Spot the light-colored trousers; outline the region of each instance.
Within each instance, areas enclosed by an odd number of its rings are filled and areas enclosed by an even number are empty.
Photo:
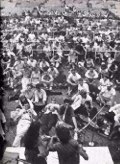
[[[28,129],[29,129],[31,122],[30,120],[20,120],[18,123],[16,131],[16,136],[13,143],[13,147],[20,147],[21,140],[24,136]]]

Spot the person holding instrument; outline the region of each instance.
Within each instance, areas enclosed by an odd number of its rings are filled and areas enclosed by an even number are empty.
[[[83,147],[79,145],[77,141],[71,138],[70,131],[67,127],[64,126],[64,124],[61,124],[56,127],[56,133],[57,137],[52,137],[48,146],[49,146],[49,151],[57,151],[58,154],[59,164],[79,164],[80,160],[80,155],[86,160],[88,160],[88,156],[86,152],[83,148]]]

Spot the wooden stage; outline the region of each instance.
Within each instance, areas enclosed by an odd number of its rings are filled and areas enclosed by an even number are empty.
[[[114,164],[109,150],[108,147],[84,147],[84,148],[86,151],[89,157],[89,159],[90,160],[86,161],[81,157],[80,158],[80,163],[83,164]],[[17,153],[19,154],[19,158],[21,159],[25,159],[24,152],[25,148],[24,147],[16,148],[11,147],[7,147],[5,152],[12,152]],[[58,159],[57,153],[55,152],[50,152],[47,158],[47,163],[50,164],[59,164]],[[23,164],[23,162],[19,162],[19,164]],[[12,162],[10,163],[12,164]]]

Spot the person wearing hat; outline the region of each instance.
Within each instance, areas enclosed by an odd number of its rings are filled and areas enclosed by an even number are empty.
[[[69,74],[67,78],[68,88],[68,94],[70,95],[71,92],[77,89],[78,83],[78,81],[81,77],[82,76],[78,74],[75,69],[72,69]]]

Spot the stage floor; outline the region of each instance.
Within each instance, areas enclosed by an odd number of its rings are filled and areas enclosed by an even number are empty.
[[[108,147],[84,147],[84,148],[86,151],[89,157],[89,159],[90,160],[86,161],[81,157],[80,158],[80,163],[83,164],[114,164],[112,158]],[[19,158],[21,159],[25,159],[24,152],[25,149],[22,147],[18,148],[8,147],[6,148],[6,152],[10,152],[19,153]],[[47,158],[47,163],[50,164],[59,164],[58,159],[57,153],[55,152],[50,152]],[[19,162],[19,164],[23,164],[23,162]]]

